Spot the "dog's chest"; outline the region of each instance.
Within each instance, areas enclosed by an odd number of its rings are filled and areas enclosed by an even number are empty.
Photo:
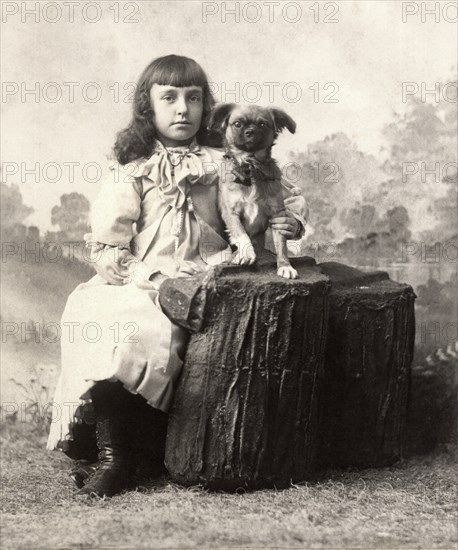
[[[265,227],[269,218],[271,215],[271,208],[265,202],[247,198],[237,201],[236,208],[241,217],[242,223],[251,227]]]
[[[230,176],[224,179],[220,185],[220,197],[223,215],[231,212],[239,217],[243,225],[249,234],[257,233],[266,230],[269,218],[282,209],[283,204],[281,188],[281,174],[275,162],[269,160],[263,164],[255,159],[246,159],[242,162],[237,162],[232,158],[229,172]]]
[[[264,188],[259,189],[255,184],[248,187],[238,186],[238,189],[232,190],[233,207],[233,211],[238,214],[245,228],[249,228],[253,231],[264,231],[267,227],[269,218],[273,216],[279,209],[278,194],[269,195]]]

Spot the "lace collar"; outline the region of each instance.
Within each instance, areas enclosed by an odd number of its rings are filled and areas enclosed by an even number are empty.
[[[197,153],[200,151],[200,147],[195,137],[194,137],[191,143],[187,145],[172,147],[167,147],[163,145],[161,141],[156,140],[153,148],[153,154],[157,153],[162,152],[173,154],[182,154],[186,152],[193,153]]]

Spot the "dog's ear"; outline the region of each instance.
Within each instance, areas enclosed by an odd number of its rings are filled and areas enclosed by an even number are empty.
[[[276,134],[282,132],[284,128],[287,128],[290,132],[294,134],[296,129],[296,124],[294,120],[287,114],[283,110],[275,108],[270,108],[269,110],[271,114],[274,121]]]
[[[212,108],[210,113],[208,119],[207,127],[212,131],[224,134],[227,124],[228,119],[231,112],[234,108],[236,104],[230,103],[221,103]]]

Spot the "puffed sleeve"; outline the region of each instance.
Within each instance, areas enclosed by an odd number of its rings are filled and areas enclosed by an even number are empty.
[[[133,176],[122,170],[121,165],[116,165],[111,168],[109,175],[103,183],[99,192],[91,207],[91,224],[92,232],[91,237],[93,241],[123,248],[128,248],[134,234],[133,224],[139,219],[141,212],[141,203],[142,189],[141,178]]]
[[[282,177],[282,186],[285,209],[297,219],[300,225],[299,229],[293,240],[297,240],[303,237],[305,233],[305,227],[307,222],[309,211],[308,205],[299,188],[291,184]]]

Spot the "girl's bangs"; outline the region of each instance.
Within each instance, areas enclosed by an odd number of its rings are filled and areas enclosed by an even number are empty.
[[[159,60],[151,76],[150,85],[154,83],[161,85],[165,85],[177,87],[199,86],[204,87],[208,84],[206,75],[201,67],[194,61],[190,59],[181,57],[176,57],[172,59]]]

